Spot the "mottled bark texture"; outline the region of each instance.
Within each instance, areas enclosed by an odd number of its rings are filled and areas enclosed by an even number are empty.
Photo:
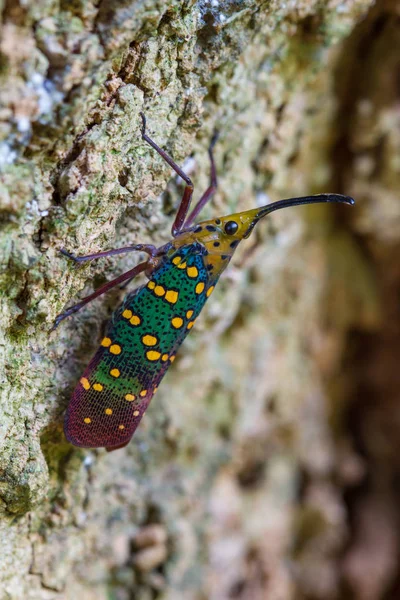
[[[399,597],[400,353],[400,87],[400,12],[395,0],[295,0],[286,2],[254,0],[2,0],[0,119],[1,327],[0,505],[1,511],[0,600],[153,600],[261,600],[320,599],[393,600]],[[63,413],[75,383],[99,341],[104,323],[125,292],[117,289],[50,333],[54,317],[67,305],[135,264],[137,257],[127,256],[75,267],[57,251],[62,247],[82,255],[136,242],[165,243],[182,188],[166,165],[140,140],[139,111],[145,110],[152,136],[192,173],[197,194],[207,186],[209,168],[206,149],[215,126],[221,131],[216,153],[221,188],[205,216],[225,214],[284,197],[332,190],[356,196],[357,207],[321,207],[283,211],[270,217],[239,252],[172,367],[129,448],[112,453],[80,450],[67,445],[62,432]]]

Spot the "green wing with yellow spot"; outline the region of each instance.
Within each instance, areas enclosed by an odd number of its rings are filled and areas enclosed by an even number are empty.
[[[83,447],[105,447],[110,449],[124,445],[129,442],[161,380],[175,357],[176,352],[195,322],[216,282],[210,275],[204,263],[205,248],[198,244],[192,244],[170,252],[154,272],[148,283],[131,293],[113,315],[100,346],[77,385],[68,407],[65,422],[65,433],[68,440],[75,445]]]

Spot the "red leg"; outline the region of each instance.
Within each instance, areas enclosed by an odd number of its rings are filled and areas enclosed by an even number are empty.
[[[213,149],[218,138],[218,132],[216,131],[213,136],[208,151],[211,165],[210,184],[193,209],[189,216],[184,223],[183,228],[189,227],[204,207],[209,201],[211,199],[217,188],[217,177],[215,163],[213,155]]]
[[[151,256],[155,256],[157,252],[157,248],[155,246],[147,244],[138,244],[133,246],[116,249],[112,249],[107,251],[96,253],[84,256],[77,257],[70,253],[64,249],[60,249],[61,253],[75,262],[79,263],[94,259],[126,253],[134,251],[139,251],[147,253]]]
[[[172,168],[186,183],[186,185],[183,196],[178,209],[171,231],[173,237],[179,234],[182,228],[188,212],[194,188],[192,181],[164,150],[161,149],[146,133],[146,119],[144,114],[140,113],[143,122],[142,129],[142,139],[149,143]]]
[[[142,262],[132,269],[105,284],[88,296],[83,299],[78,303],[56,317],[54,325],[51,331],[57,328],[61,321],[80,310],[84,306],[96,298],[105,293],[117,285],[129,279],[132,279],[149,268],[149,261]]]

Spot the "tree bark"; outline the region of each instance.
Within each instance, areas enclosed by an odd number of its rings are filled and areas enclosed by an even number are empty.
[[[278,2],[258,0],[58,0],[4,1],[2,6],[0,148],[2,397],[0,420],[1,600],[101,599],[269,600],[351,598],[374,600],[398,597],[398,439],[400,239],[399,184],[399,12],[394,0],[351,0]],[[240,248],[170,370],[129,446],[113,453],[75,449],[63,438],[62,421],[69,396],[100,340],[105,323],[126,292],[118,288],[51,331],[55,315],[106,281],[133,267],[140,258],[129,255],[75,266],[58,252],[61,247],[82,255],[140,242],[160,245],[167,242],[182,186],[140,136],[140,111],[145,111],[151,136],[191,173],[197,197],[207,187],[209,175],[207,147],[215,128],[221,133],[215,150],[220,189],[204,217],[225,215],[281,198],[329,191],[354,195],[357,207],[295,208],[275,214]]]

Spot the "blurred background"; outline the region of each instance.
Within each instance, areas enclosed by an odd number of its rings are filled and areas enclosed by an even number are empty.
[[[400,33],[400,6],[396,0],[295,0],[285,3],[257,0],[3,0],[0,51],[0,296],[1,306],[0,505],[0,600],[207,600],[397,600],[400,596]],[[194,178],[196,198],[207,187],[209,175],[207,148],[215,127],[221,134],[215,150],[220,189],[203,218],[233,213],[282,198],[324,192],[353,195],[357,205],[296,208],[272,214],[239,249],[158,392],[129,447],[112,453],[74,448],[65,441],[62,429],[63,415],[74,386],[98,344],[108,318],[127,291],[114,290],[50,333],[56,315],[101,284],[134,266],[139,257],[110,258],[76,268],[58,253],[62,247],[81,255],[138,242],[162,244],[170,239],[170,228],[183,187],[170,170],[140,139],[139,111],[146,113],[150,133]]]

